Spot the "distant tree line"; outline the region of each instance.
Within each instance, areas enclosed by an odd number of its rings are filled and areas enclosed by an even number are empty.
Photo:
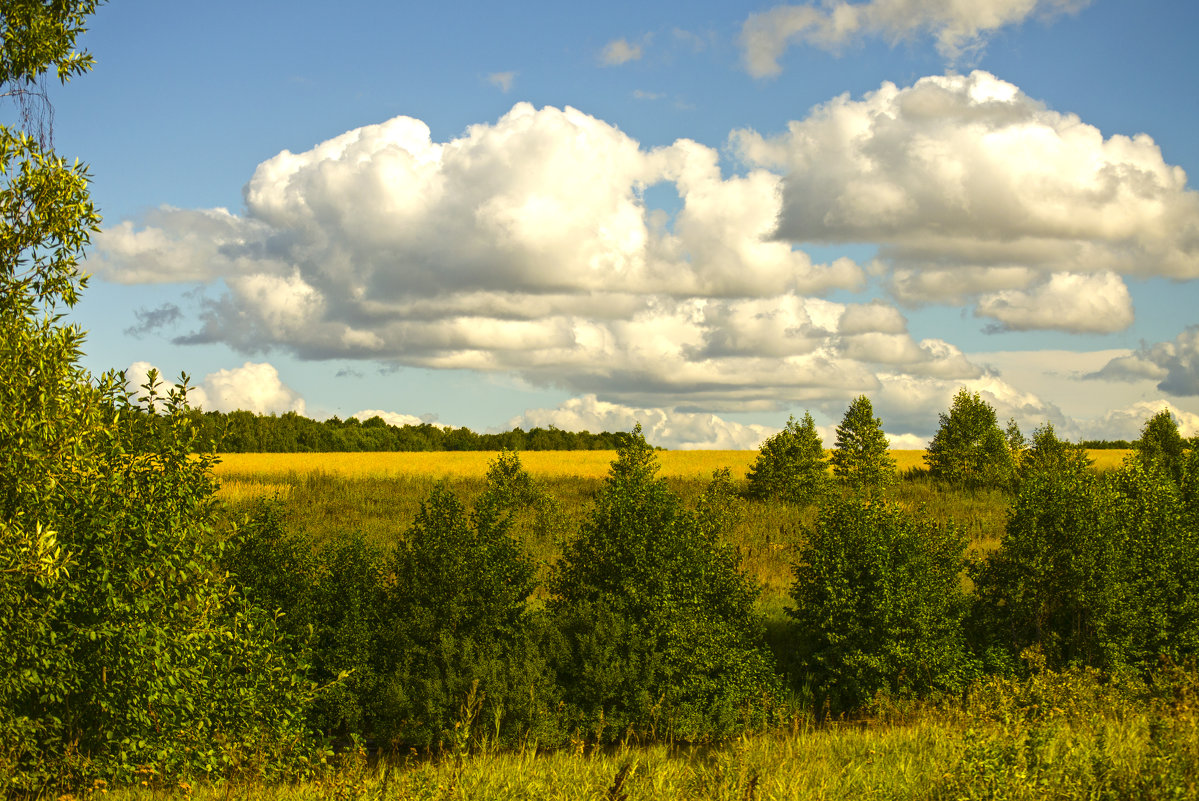
[[[314,420],[293,412],[266,415],[241,410],[227,413],[191,411],[192,418],[200,433],[200,442],[216,442],[217,453],[481,451],[617,450],[629,444],[629,432],[565,431],[554,426],[525,429],[518,427],[499,433],[478,433],[467,427],[454,427],[430,423],[394,425],[377,416],[366,419],[332,417],[323,421]],[[990,419],[977,422],[994,440],[978,447],[981,453],[996,453],[1003,450],[1003,441],[1018,433],[1011,420],[1007,432],[997,429],[992,410]],[[1085,449],[1134,449],[1135,443],[1124,440],[1086,440],[1078,444]],[[792,440],[800,424],[793,419],[774,448]],[[810,428],[808,439],[814,437],[814,423],[805,422]],[[1007,442],[1009,449],[1019,443]]]
[[[376,415],[362,422],[354,417],[343,420],[335,416],[323,421],[313,420],[293,412],[277,415],[263,415],[245,411],[227,412],[192,412],[203,441],[216,442],[218,453],[266,452],[275,453],[309,452],[493,451],[508,450],[531,451],[558,450],[616,450],[628,443],[630,434],[626,432],[565,431],[555,427],[524,429],[517,427],[502,433],[478,433],[466,427],[457,428],[429,423],[399,426],[390,424]]]

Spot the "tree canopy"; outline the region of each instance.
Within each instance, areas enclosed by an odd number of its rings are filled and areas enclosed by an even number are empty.
[[[931,475],[936,479],[970,488],[1002,486],[1009,482],[1015,469],[1012,448],[1019,447],[1023,439],[1011,420],[1007,434],[1000,428],[994,408],[984,401],[978,393],[971,393],[963,387],[954,397],[949,412],[940,414],[940,427],[929,445],[925,457]]]
[[[783,430],[764,441],[760,447],[758,457],[748,473],[748,492],[751,497],[783,499],[797,504],[806,504],[820,499],[826,491],[829,477],[823,444],[817,432],[811,414],[806,411],[801,423],[791,416]]]

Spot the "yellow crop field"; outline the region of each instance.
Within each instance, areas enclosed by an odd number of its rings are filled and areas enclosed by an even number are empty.
[[[347,477],[426,476],[453,478],[484,476],[498,453],[489,451],[464,452],[312,453],[272,454],[268,453],[224,454],[216,468],[216,475],[256,476],[268,481],[272,477],[318,472]],[[660,475],[682,477],[709,476],[717,469],[728,468],[735,478],[744,477],[758,455],[756,450],[678,450],[657,452],[661,466]],[[520,453],[521,463],[531,474],[544,477],[603,478],[616,456],[616,451],[525,451]],[[897,450],[892,452],[900,471],[923,466],[923,450]]]
[[[312,453],[256,453],[223,455],[215,471],[217,475],[259,476],[263,478],[318,472],[347,477],[428,476],[452,478],[484,476],[498,453],[487,451],[462,452]],[[744,476],[756,458],[757,450],[681,450],[658,452],[662,476],[709,476],[715,470],[728,467],[735,478]],[[617,453],[606,451],[526,451],[519,454],[522,464],[532,475],[592,478],[604,478]],[[1097,470],[1117,468],[1129,451],[1121,450],[1088,450]],[[924,450],[893,450],[899,472],[924,466]]]
[[[272,454],[259,453],[223,455],[215,471],[217,475],[260,476],[264,478],[319,472],[346,477],[421,476],[456,478],[483,477],[498,454],[491,451],[461,452],[318,453]],[[521,464],[534,476],[600,478],[607,475],[611,462],[617,457],[614,450],[594,451],[525,451],[520,453]],[[727,467],[737,476],[744,475],[756,456],[757,451],[662,451],[658,454],[662,467],[660,474],[666,476],[710,475],[716,469]]]

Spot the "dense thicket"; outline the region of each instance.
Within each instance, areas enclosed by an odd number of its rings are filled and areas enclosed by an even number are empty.
[[[303,765],[313,752],[304,717],[312,693],[305,672],[306,651],[285,641],[271,613],[247,599],[219,568],[221,514],[203,442],[185,411],[182,388],[159,398],[152,374],[143,401],[155,413],[134,413],[121,376],[92,377],[79,366],[83,332],[62,322],[61,312],[75,303],[83,283],[77,261],[100,220],[88,197],[87,171],[60,158],[38,137],[3,126],[0,130],[0,510],[0,785],[6,795],[101,777],[129,781],[135,776],[286,774]],[[1,17],[0,84],[24,100],[44,72],[53,71],[63,80],[90,67],[91,59],[72,48],[95,2],[10,2]],[[274,756],[268,762],[253,757],[267,750]]]
[[[1195,658],[1199,637],[1199,507],[1184,489],[1194,478],[1195,459],[1178,459],[1178,477],[1157,458],[1143,452],[1126,460],[1120,469],[1104,474],[1092,472],[1083,449],[1057,439],[1050,425],[1039,430],[1018,474],[1018,489],[1000,547],[974,570],[976,639],[991,660],[1002,657],[1010,663],[1027,648],[1036,648],[1053,668],[1079,663],[1112,671],[1149,671],[1162,658],[1177,662]],[[1193,456],[1197,442],[1192,441],[1188,456]]]

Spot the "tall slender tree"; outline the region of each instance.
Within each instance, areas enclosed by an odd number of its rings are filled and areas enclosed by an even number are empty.
[[[855,491],[876,491],[884,488],[895,480],[896,463],[889,453],[889,442],[883,430],[882,421],[874,417],[871,401],[863,395],[853,399],[836,430],[836,440],[831,459],[834,474]]]

